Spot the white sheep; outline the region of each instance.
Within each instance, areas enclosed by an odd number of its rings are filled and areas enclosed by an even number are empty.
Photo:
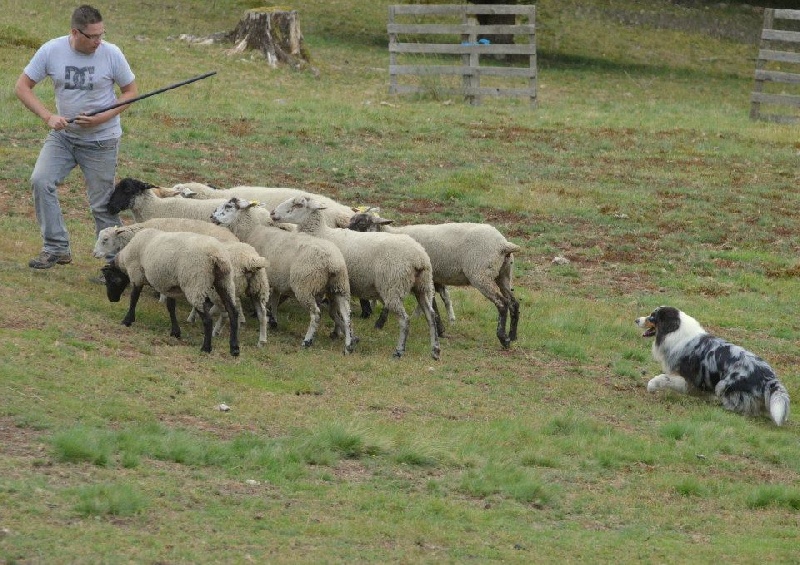
[[[262,257],[250,246],[239,241],[230,230],[209,222],[176,218],[155,218],[144,222],[116,227],[104,228],[98,235],[93,251],[95,258],[109,257],[124,249],[137,233],[143,229],[152,228],[167,232],[185,232],[198,233],[214,237],[222,242],[229,254],[233,270],[237,310],[239,314],[239,324],[243,324],[244,316],[240,300],[241,296],[247,296],[254,306],[259,322],[259,348],[266,343],[268,318],[266,309],[269,297],[269,287],[266,269],[266,260]],[[218,336],[225,318],[224,309],[219,309],[215,304],[210,313],[218,316],[211,335]],[[197,308],[192,308],[192,312],[186,321],[193,322],[198,314]],[[162,295],[163,300],[169,298]]]
[[[430,259],[422,246],[408,236],[382,233],[362,233],[346,229],[328,227],[322,219],[321,211],[324,207],[312,198],[303,196],[292,198],[279,205],[271,214],[273,221],[298,224],[298,230],[332,242],[342,251],[349,275],[351,292],[363,300],[380,299],[388,310],[397,314],[400,326],[400,334],[394,356],[399,357],[403,355],[409,331],[409,317],[402,302],[409,293],[413,294],[428,323],[432,357],[439,360],[440,350],[435,318],[432,306],[434,289]]]
[[[226,189],[217,189],[201,183],[192,182],[177,184],[172,188],[186,198],[208,199],[237,197],[248,200],[257,200],[265,207],[270,210],[291,197],[306,196],[314,199],[324,206],[323,216],[327,224],[332,227],[348,227],[351,217],[354,213],[354,209],[325,196],[294,188],[279,188],[255,186],[238,186]]]
[[[184,295],[188,302],[197,309],[203,322],[204,338],[201,351],[210,353],[213,324],[210,311],[214,303],[220,303],[227,313],[230,323],[230,355],[239,356],[238,325],[238,313],[235,306],[235,291],[232,266],[229,254],[221,242],[207,235],[163,232],[152,228],[147,228],[139,231],[111,262],[103,267],[108,298],[112,302],[118,302],[128,284],[132,285],[129,309],[121,323],[129,327],[135,320],[135,308],[144,285],[149,284],[157,291],[167,296],[167,309],[170,315],[172,337],[180,337],[181,333],[175,312],[176,297]]]
[[[239,299],[243,296],[247,296],[255,309],[259,325],[258,347],[265,346],[267,339],[267,328],[269,319],[267,310],[269,302],[270,288],[267,271],[268,262],[251,245],[238,241],[228,241],[223,244],[230,257],[233,268],[233,276],[237,302],[237,308],[241,320],[242,316],[242,309]],[[220,315],[215,324],[212,333],[215,336],[219,335],[223,324],[226,312],[220,311]]]
[[[389,233],[409,235],[423,246],[431,259],[434,284],[441,296],[447,310],[449,321],[454,322],[455,318],[446,285],[457,286],[471,286],[475,288],[497,307],[498,313],[497,337],[504,348],[509,347],[511,342],[516,340],[519,315],[519,303],[513,294],[512,281],[513,254],[520,250],[519,246],[510,242],[492,225],[477,223],[453,223],[408,225],[400,227],[388,227],[394,221],[380,217],[372,208],[353,215],[349,228],[362,232],[384,231]],[[506,333],[506,322],[510,317],[508,333]],[[381,314],[378,323],[384,318],[385,309]]]
[[[268,275],[270,286],[270,301],[272,316],[276,317],[277,307],[282,297],[293,295],[300,304],[309,311],[310,321],[302,343],[305,348],[312,345],[320,319],[319,302],[327,296],[335,326],[334,334],[344,337],[344,353],[352,352],[357,340],[352,334],[350,315],[350,287],[346,265],[341,252],[331,243],[318,240],[307,234],[287,231],[263,225],[259,217],[267,212],[256,203],[237,198],[232,198],[213,212],[212,221],[229,228],[241,240],[251,245],[268,260]]]

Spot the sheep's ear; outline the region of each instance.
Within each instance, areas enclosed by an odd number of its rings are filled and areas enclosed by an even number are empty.
[[[313,199],[309,198],[306,199],[307,205],[308,207],[314,210],[321,210],[326,209],[326,206],[319,202]]]
[[[254,207],[261,206],[261,202],[254,200],[253,200],[248,202],[246,201],[241,201],[245,203],[244,209],[245,208],[250,208]]]
[[[184,198],[194,198],[198,193],[190,188],[185,186],[181,186],[179,190],[179,194]]]
[[[395,221],[393,220],[384,218],[377,216],[376,216],[373,221],[375,224],[380,225],[386,225],[391,224]]]

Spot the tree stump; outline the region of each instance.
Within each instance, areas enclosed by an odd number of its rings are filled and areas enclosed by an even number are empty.
[[[297,11],[278,8],[264,7],[246,11],[244,16],[239,22],[234,30],[224,35],[222,39],[235,45],[231,52],[237,53],[249,49],[262,51],[270,67],[276,67],[279,62],[289,64],[296,68],[304,68],[310,61],[310,56],[304,44],[303,36],[300,30]]]

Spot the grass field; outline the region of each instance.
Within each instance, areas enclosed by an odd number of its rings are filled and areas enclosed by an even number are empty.
[[[798,284],[800,145],[796,127],[748,120],[760,11],[740,4],[545,0],[538,4],[539,108],[520,100],[486,99],[480,107],[434,96],[396,98],[388,96],[387,1],[294,1],[316,72],[269,68],[261,56],[176,40],[180,34],[204,35],[232,29],[252,2],[179,0],[167,3],[101,2],[109,41],[123,47],[142,93],[215,69],[216,77],[142,101],[126,111],[118,174],[165,185],[194,180],[220,185],[298,186],[353,205],[375,205],[396,222],[486,221],[522,247],[515,264],[515,289],[521,304],[520,340],[504,351],[495,337],[496,310],[473,289],[451,289],[458,321],[447,328],[440,362],[431,360],[423,320],[414,317],[406,357],[391,358],[397,331],[393,318],[381,332],[361,318],[354,321],[361,343],[345,358],[326,318],[312,349],[299,348],[308,316],[289,301],[280,310],[281,324],[260,350],[252,319],[242,333],[242,355],[233,360],[222,337],[209,355],[199,353],[202,328],[184,322],[182,340],[170,339],[167,313],[155,299],[143,298],[131,329],[120,325],[126,306],[107,302],[104,289],[89,282],[101,265],[90,254],[95,237],[80,174],[70,175],[60,193],[73,244],[73,264],[35,273],[26,264],[41,249],[28,180],[46,130],[15,98],[12,85],[38,45],[68,30],[72,2],[11,0],[0,15],[0,97],[5,107],[0,136],[0,559],[8,563],[580,562],[731,563],[796,562],[800,504],[800,444],[796,419],[782,426],[729,413],[703,398],[647,394],[646,381],[660,371],[633,320],[664,303],[690,312],[709,330],[758,353],[775,368],[794,399],[800,398]],[[51,105],[52,91],[46,83],[36,90]]]

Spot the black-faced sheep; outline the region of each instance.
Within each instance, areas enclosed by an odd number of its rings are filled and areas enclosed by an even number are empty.
[[[240,299],[243,295],[249,298],[255,310],[259,324],[259,335],[258,346],[266,344],[268,317],[266,310],[269,298],[269,287],[266,269],[266,260],[247,244],[240,242],[230,230],[209,222],[175,218],[156,218],[144,222],[124,226],[104,228],[99,234],[92,252],[97,259],[115,255],[124,248],[138,232],[149,227],[168,232],[185,232],[198,233],[214,237],[222,242],[229,255],[232,264],[240,326],[245,321]],[[211,311],[212,315],[218,314],[212,333],[214,337],[220,334],[226,313],[215,304]],[[194,307],[187,321],[193,322],[198,312]]]
[[[268,260],[268,276],[270,284],[270,301],[272,316],[276,316],[280,298],[293,295],[300,304],[309,311],[310,322],[302,343],[306,347],[312,345],[320,319],[320,310],[318,303],[327,297],[330,303],[330,312],[335,324],[334,334],[344,337],[344,353],[352,352],[357,340],[352,334],[350,315],[350,287],[345,260],[337,247],[328,242],[318,240],[307,234],[287,231],[263,225],[259,216],[268,213],[256,203],[233,197],[215,210],[211,218],[214,222],[227,227],[241,240],[251,245]]]
[[[434,284],[445,303],[450,321],[454,322],[455,316],[445,286],[471,286],[475,288],[497,307],[498,312],[497,337],[504,348],[509,347],[511,342],[516,340],[519,315],[519,303],[513,294],[512,281],[513,254],[520,250],[519,246],[510,242],[493,226],[479,223],[453,223],[408,225],[400,227],[389,227],[393,220],[382,218],[374,212],[369,210],[352,215],[350,229],[362,232],[383,232],[409,235],[423,246],[431,259]],[[385,310],[380,314],[383,319]]]
[[[128,284],[132,285],[129,309],[121,323],[129,327],[135,320],[135,308],[144,285],[148,284],[167,297],[166,305],[170,316],[172,336],[177,337],[181,335],[175,311],[176,297],[184,296],[191,305],[196,308],[203,322],[204,338],[201,351],[210,353],[213,325],[210,311],[215,302],[221,303],[227,313],[230,323],[230,355],[239,356],[238,327],[238,313],[235,306],[235,292],[231,260],[222,243],[211,237],[198,234],[172,233],[147,228],[138,232],[110,263],[103,267],[108,299],[117,303]]]
[[[394,354],[398,358],[404,354],[409,330],[409,317],[402,302],[409,293],[413,294],[428,323],[432,357],[437,360],[441,354],[432,302],[434,292],[431,263],[426,251],[409,236],[379,233],[361,233],[345,229],[328,227],[322,219],[321,211],[324,207],[313,199],[302,196],[289,199],[274,209],[271,215],[273,221],[297,224],[300,231],[334,243],[341,251],[347,265],[352,294],[366,300],[380,299],[388,310],[397,314],[400,326],[400,334]]]

